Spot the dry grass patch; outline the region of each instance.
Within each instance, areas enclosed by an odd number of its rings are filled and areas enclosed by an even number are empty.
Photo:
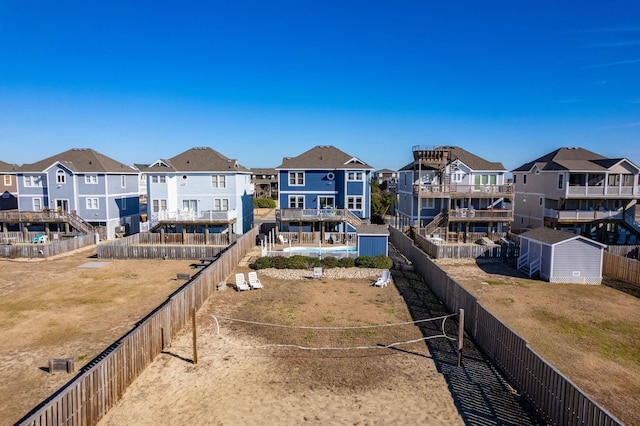
[[[477,297],[481,303],[529,342],[533,349],[547,360],[614,415],[627,424],[640,424],[640,299],[606,285],[554,284],[537,280],[527,279],[502,262],[437,260],[438,264],[463,286]]]
[[[68,374],[49,374],[46,370],[48,358],[74,358],[76,368],[80,368],[129,330],[142,318],[185,282],[175,280],[177,272],[194,272],[190,267],[191,261],[110,261],[98,268],[82,268],[86,263],[98,261],[90,257],[95,253],[95,249],[86,249],[67,256],[46,260],[0,260],[0,377],[0,424],[12,424],[73,377]]]

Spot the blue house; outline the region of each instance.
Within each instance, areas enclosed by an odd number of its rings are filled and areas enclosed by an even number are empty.
[[[115,238],[117,234],[139,232],[139,208],[138,171],[129,166],[110,158],[91,149],[71,149],[64,152],[31,164],[22,165],[17,172],[18,196],[18,209],[22,212],[42,213],[44,217],[38,217],[38,223],[47,223],[47,216],[52,224],[59,223],[60,216],[68,229],[70,225],[77,231],[84,232],[95,229],[108,239]]]
[[[371,215],[370,198],[370,184],[373,168],[358,158],[348,154],[332,146],[317,146],[295,157],[284,157],[281,165],[277,167],[279,195],[276,219],[280,232],[318,232],[322,242],[334,233],[355,232],[357,226],[368,223]]]
[[[150,230],[163,229],[168,232],[210,233],[215,234],[227,233],[240,235],[250,230],[253,225],[253,204],[254,186],[251,182],[251,171],[239,164],[237,160],[230,159],[209,147],[197,147],[188,150],[169,159],[159,159],[143,170],[147,184],[147,200],[150,217]]]

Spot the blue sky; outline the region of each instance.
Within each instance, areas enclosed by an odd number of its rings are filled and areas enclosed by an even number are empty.
[[[31,163],[70,148],[93,148],[124,163],[149,163],[158,158],[169,158],[195,146],[209,146],[247,167],[277,167],[284,156],[295,156],[317,145],[333,145],[377,168],[398,169],[411,161],[413,145],[456,145],[492,161],[501,161],[509,170],[562,146],[580,146],[611,158],[626,157],[640,165],[640,1],[588,1],[348,1],[343,0],[154,2],[136,1],[64,1],[0,0],[0,160],[16,164]]]

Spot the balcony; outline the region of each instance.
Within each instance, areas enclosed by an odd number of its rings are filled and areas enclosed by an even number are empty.
[[[281,222],[347,222],[355,226],[361,224],[362,220],[356,216],[348,209],[306,209],[289,208],[285,209],[280,209],[276,210],[276,221]]]
[[[448,211],[448,218],[449,222],[513,222],[513,211],[506,209],[488,209],[484,210],[480,209],[472,209],[462,208],[460,209],[453,209]]]
[[[513,186],[509,184],[501,185],[473,185],[451,184],[414,184],[414,196],[418,196],[421,198],[438,198],[442,197],[459,198],[512,198],[514,191]]]
[[[151,227],[152,227],[158,224],[174,224],[178,223],[185,224],[227,224],[235,222],[237,219],[237,210],[225,211],[199,211],[201,212],[185,211],[161,211],[151,216]]]
[[[568,222],[572,223],[579,222],[591,222],[597,220],[602,220],[606,219],[619,220],[623,220],[623,214],[621,210],[563,210],[559,211],[554,209],[545,209],[544,214],[545,218],[553,219],[559,222]]]
[[[566,194],[568,198],[572,197],[625,197],[632,198],[638,196],[638,189],[633,186],[592,186],[570,185],[567,189]]]

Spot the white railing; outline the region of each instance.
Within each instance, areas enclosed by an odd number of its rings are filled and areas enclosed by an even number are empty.
[[[214,221],[223,222],[229,222],[237,218],[237,210],[225,211],[203,211],[197,212],[185,210],[181,210],[179,211],[162,211],[152,216],[151,223],[156,223],[160,221],[191,221],[196,222],[200,221],[205,222],[210,222]]]
[[[632,186],[568,186],[567,191],[567,195],[590,196],[628,196],[637,195],[637,190]]]
[[[554,218],[560,220],[588,220],[611,219],[622,219],[622,212],[618,210],[564,210],[560,211],[553,209],[544,209],[545,218],[546,217]]]

